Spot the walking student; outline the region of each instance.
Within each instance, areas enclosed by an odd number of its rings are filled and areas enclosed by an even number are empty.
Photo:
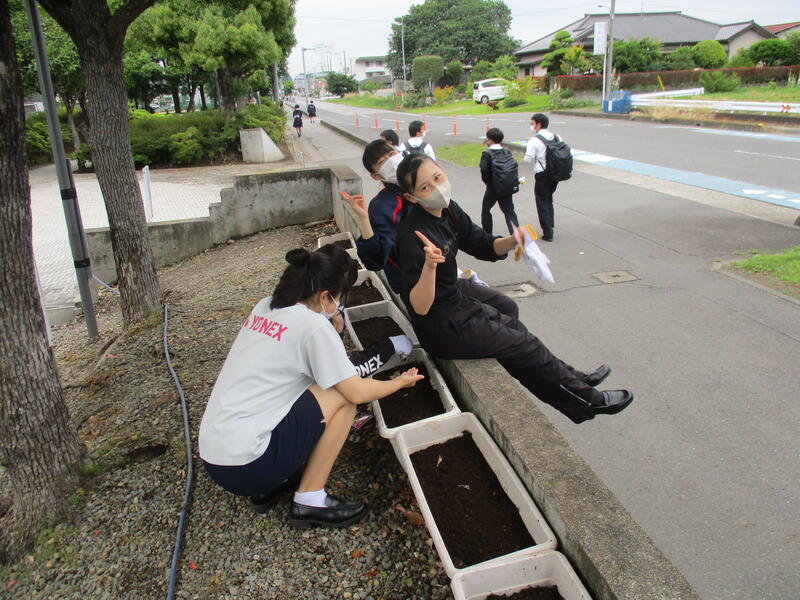
[[[296,130],[298,137],[301,137],[301,133],[303,125],[302,117],[303,113],[300,109],[299,104],[295,104],[294,110],[292,114],[293,120],[293,125]]]
[[[361,519],[366,511],[365,502],[344,500],[327,494],[324,486],[348,435],[357,406],[384,397],[414,384],[423,377],[411,368],[389,382],[360,378],[347,356],[343,344],[329,321],[342,311],[342,299],[348,292],[351,278],[342,271],[341,260],[321,251],[294,250],[286,254],[288,265],[271,296],[258,302],[244,323],[229,352],[212,391],[199,428],[199,452],[209,476],[230,493],[250,497],[257,511],[262,513],[277,501],[278,496],[299,481],[289,513],[291,525],[304,528],[319,525],[342,527]]]
[[[423,121],[415,120],[410,123],[408,129],[410,138],[403,144],[402,149],[404,156],[415,152],[424,153],[433,160],[436,160],[435,154],[433,148],[428,142],[424,140],[427,130],[426,126]]]
[[[422,346],[435,357],[452,359],[495,358],[516,379],[542,401],[551,405],[577,424],[599,415],[619,413],[633,401],[633,394],[625,390],[599,391],[594,388],[610,374],[610,368],[603,365],[591,373],[582,373],[558,358],[514,316],[504,313],[469,293],[474,285],[466,289],[458,280],[456,257],[460,249],[481,260],[494,261],[502,258],[520,242],[515,236],[501,237],[491,236],[472,222],[467,214],[451,199],[450,182],[440,167],[426,156],[416,154],[404,158],[397,171],[397,177],[407,199],[413,206],[399,227],[396,247],[401,273],[403,298]],[[500,294],[489,287],[487,293]]]
[[[391,129],[387,129],[380,132],[380,137],[386,141],[390,144],[399,152],[401,152],[399,136],[398,136],[397,132]]]
[[[558,180],[547,171],[547,143],[556,140],[560,141],[553,133],[548,130],[549,119],[545,114],[537,113],[531,117],[531,131],[534,135],[529,139],[524,157],[524,163],[534,163],[534,192],[539,221],[542,231],[542,240],[551,242],[554,236],[554,214],[553,195],[558,185]]]
[[[497,128],[491,128],[486,133],[485,144],[489,147],[482,153],[479,166],[482,180],[486,186],[482,204],[481,223],[484,230],[491,235],[493,227],[493,221],[490,209],[497,203],[505,218],[509,234],[513,234],[514,228],[520,226],[514,208],[513,195],[519,191],[519,184],[518,163],[510,151],[500,145],[504,138],[503,132]]]
[[[313,100],[311,100],[308,105],[307,107],[307,111],[309,119],[312,124],[315,123],[315,119],[317,115],[317,110],[315,105],[314,104]]]

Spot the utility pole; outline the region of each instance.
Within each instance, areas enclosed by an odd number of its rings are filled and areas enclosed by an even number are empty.
[[[70,164],[65,155],[58,117],[53,86],[51,78],[38,8],[35,0],[26,0],[25,4],[31,33],[35,58],[37,62],[39,80],[57,176],[63,208],[67,225],[68,235],[88,335],[91,340],[97,338],[98,331],[89,282],[91,275],[90,260],[75,187],[71,174]]]
[[[615,11],[615,0],[611,0],[609,25],[608,28],[608,40],[606,48],[606,55],[604,72],[603,85],[606,96],[602,99],[605,101],[611,92],[611,73],[613,70],[613,44],[614,40],[613,35],[613,26]]]
[[[272,67],[273,96],[274,101],[278,104],[280,104],[280,100],[281,92],[279,88],[278,67],[277,62],[273,62]]]
[[[306,70],[305,55],[305,51],[311,50],[301,46],[302,60],[304,77],[304,81],[305,95],[306,106],[308,106],[309,101],[308,94],[308,74]]]
[[[403,82],[402,103],[404,104],[405,100],[406,90],[406,82],[407,78],[406,69],[405,53],[404,42],[404,16],[401,16],[401,42],[402,58],[403,78]]]

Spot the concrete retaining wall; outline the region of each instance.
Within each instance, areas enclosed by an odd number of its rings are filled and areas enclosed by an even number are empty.
[[[340,189],[352,194],[361,193],[361,179],[348,166],[336,166],[328,168],[310,168],[237,176],[232,187],[220,191],[220,201],[209,206],[210,216],[205,218],[149,223],[147,227],[157,267],[162,267],[191,257],[215,245],[273,228],[304,223],[332,218],[336,205],[340,221],[343,217],[341,202],[332,202]],[[94,274],[104,281],[116,282],[116,273],[109,228],[86,229],[86,236]]]
[[[699,598],[679,571],[663,554],[616,498],[537,407],[530,394],[493,359],[452,361],[437,359],[437,363],[463,410],[474,413],[501,447],[558,538],[559,550],[569,558],[594,598],[601,600],[694,600]],[[335,207],[343,202],[338,196],[334,201],[334,209],[340,229],[350,231],[356,239],[361,233],[347,206]],[[342,131],[349,139],[365,144],[367,140],[353,133]],[[330,128],[339,131],[338,126],[323,122]]]

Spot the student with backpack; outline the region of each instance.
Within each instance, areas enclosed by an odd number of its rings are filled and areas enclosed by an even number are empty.
[[[525,163],[534,163],[534,192],[539,220],[542,231],[542,241],[553,241],[554,231],[554,216],[553,195],[559,182],[569,179],[572,173],[572,158],[569,146],[556,135],[548,130],[549,119],[545,114],[537,113],[531,117],[531,131],[534,135],[528,142],[524,159]]]
[[[430,157],[432,160],[436,160],[435,154],[431,145],[424,140],[427,131],[426,126],[423,121],[415,120],[410,123],[408,129],[410,138],[402,145],[402,152],[404,156],[414,153],[423,153]]]
[[[314,104],[313,100],[311,100],[307,107],[307,111],[309,118],[309,119],[312,124],[315,123],[315,119],[317,115],[316,107]]]
[[[296,130],[298,137],[301,137],[301,135],[303,124],[302,118],[303,114],[300,109],[299,104],[296,104],[293,111],[292,115],[293,119],[293,125]]]
[[[497,128],[491,128],[486,133],[486,144],[489,148],[483,151],[480,161],[481,178],[486,186],[482,204],[481,223],[484,230],[491,235],[493,226],[491,210],[494,205],[498,204],[505,217],[509,233],[513,235],[514,227],[519,225],[513,202],[513,195],[519,191],[518,163],[510,151],[500,145],[504,138],[503,132]]]

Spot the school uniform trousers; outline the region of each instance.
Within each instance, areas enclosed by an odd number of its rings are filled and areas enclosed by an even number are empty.
[[[468,359],[494,357],[507,371],[540,400],[552,406],[577,424],[596,416],[590,405],[603,405],[603,394],[582,381],[586,375],[552,354],[546,346],[519,321],[515,302],[494,289],[472,284],[465,289],[464,298],[459,307],[445,318],[414,318],[415,330],[423,347],[434,356],[449,359]],[[503,298],[514,305],[513,310]],[[498,310],[498,304],[508,312]]]
[[[534,193],[536,205],[539,218],[539,222],[542,229],[543,237],[548,238],[552,237],[554,226],[554,216],[553,195],[558,185],[558,182],[549,177],[545,172],[535,173]]]

